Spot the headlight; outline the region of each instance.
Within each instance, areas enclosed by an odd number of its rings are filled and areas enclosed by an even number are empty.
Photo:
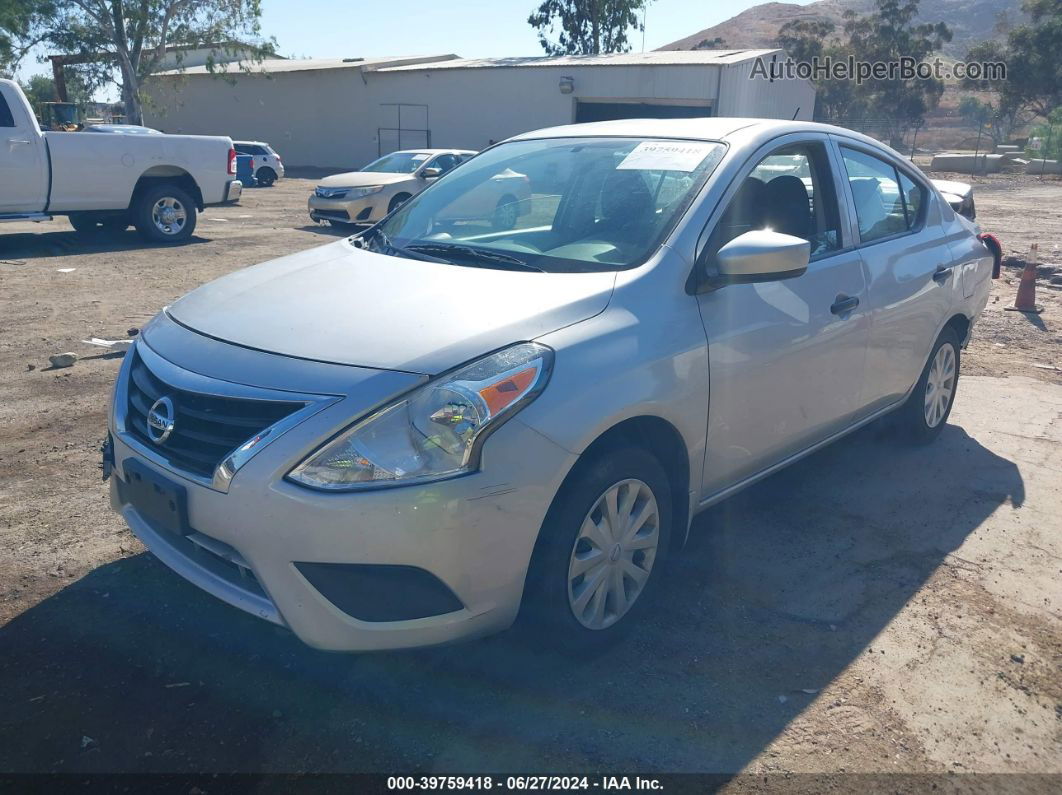
[[[367,187],[357,187],[348,189],[348,198],[360,198],[379,192],[383,189],[383,186],[369,186]]]
[[[289,472],[288,478],[307,487],[336,491],[397,485],[443,479],[474,471],[478,466],[479,451],[484,439],[539,394],[548,382],[553,362],[553,350],[537,343],[521,343],[487,356],[428,383],[345,430]]]

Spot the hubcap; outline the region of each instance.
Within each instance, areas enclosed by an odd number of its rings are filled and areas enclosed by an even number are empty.
[[[182,203],[173,197],[165,197],[156,202],[152,210],[152,220],[156,227],[163,233],[169,235],[177,234],[183,229],[187,219],[187,213]]]
[[[952,345],[946,343],[940,347],[935,355],[928,374],[924,402],[925,418],[928,426],[933,429],[943,420],[954,394],[956,369],[956,355]]]
[[[628,479],[612,485],[600,496],[584,519],[571,554],[568,575],[568,599],[573,615],[585,627],[592,630],[604,629],[616,623],[628,612],[643,591],[655,561],[659,543],[659,510],[655,496],[647,484],[637,479]]]

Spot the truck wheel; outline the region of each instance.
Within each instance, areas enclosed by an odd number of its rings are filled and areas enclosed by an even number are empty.
[[[101,232],[102,228],[100,223],[101,219],[97,213],[83,212],[85,213],[71,213],[68,217],[68,221],[77,233],[84,236],[97,234]]]
[[[151,241],[172,244],[182,242],[190,237],[196,226],[197,212],[194,201],[184,189],[172,184],[162,184],[145,189],[134,202],[132,214],[135,227],[142,236]]]
[[[98,235],[102,233],[114,233],[123,231],[129,226],[128,214],[122,213],[90,212],[79,212],[69,214],[68,219],[76,232],[82,235]]]
[[[276,172],[272,168],[266,167],[262,167],[257,171],[256,178],[259,186],[264,187],[269,187],[273,185],[277,178]]]

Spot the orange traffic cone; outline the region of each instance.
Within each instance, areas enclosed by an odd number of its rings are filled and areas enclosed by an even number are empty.
[[[1004,307],[1008,311],[1017,311],[1038,314],[1043,311],[1043,307],[1035,302],[1036,279],[1037,275],[1038,244],[1034,242],[1031,246],[1030,255],[1023,270],[1014,306]]]

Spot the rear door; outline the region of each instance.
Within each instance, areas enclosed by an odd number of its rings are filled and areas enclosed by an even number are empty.
[[[836,141],[843,166],[845,189],[854,210],[855,229],[851,231],[858,240],[859,251],[867,271],[870,328],[867,355],[867,377],[863,401],[872,409],[886,406],[903,398],[919,378],[937,334],[961,298],[961,276],[954,267],[942,225],[942,217],[923,178],[908,166],[884,152],[839,136]]]
[[[697,261],[710,270],[718,248],[746,231],[765,228],[808,239],[813,251],[807,271],[799,277],[764,283],[732,284],[697,295],[709,347],[710,387],[707,445],[702,494],[705,499],[778,463],[850,425],[861,414],[865,355],[868,336],[865,281],[861,259],[848,236],[848,210],[839,200],[841,185],[826,135],[803,134],[783,138],[759,151],[739,174],[720,206],[725,208],[712,229]]]
[[[35,119],[27,113],[24,95],[12,84],[0,84],[0,213],[23,213],[38,212],[44,210],[47,194],[47,182],[46,163],[43,151],[44,141]]]

